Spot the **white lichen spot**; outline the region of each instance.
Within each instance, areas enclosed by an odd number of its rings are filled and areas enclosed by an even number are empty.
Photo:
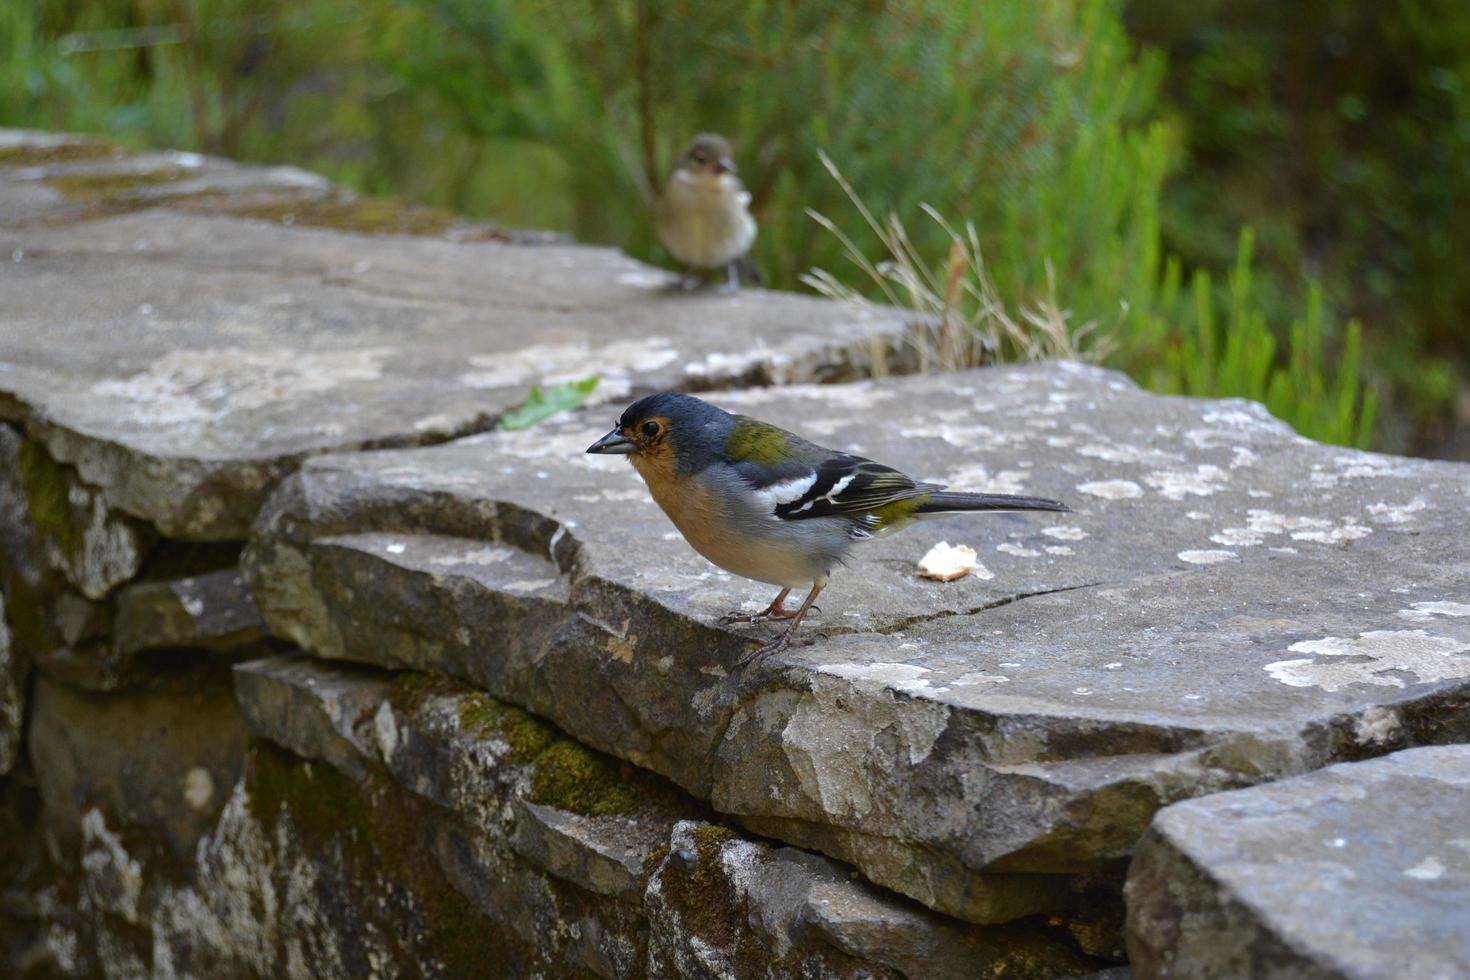
[[[400,734],[392,707],[389,702],[385,701],[380,704],[373,718],[373,730],[378,749],[384,760],[390,764],[400,742]]]
[[[1200,464],[1192,470],[1169,470],[1152,473],[1145,476],[1144,481],[1165,497],[1172,500],[1183,500],[1186,495],[1209,496],[1223,489],[1228,476],[1224,470],[1212,464]]]
[[[484,547],[456,554],[440,555],[430,559],[429,564],[444,566],[471,565],[484,565],[500,563],[505,561],[512,557],[513,553],[511,549],[500,547]]]
[[[517,350],[473,355],[468,358],[473,369],[458,376],[460,385],[475,389],[517,387],[531,383],[554,385],[597,375],[602,379],[587,404],[595,404],[628,391],[633,375],[660,369],[678,359],[678,353],[665,337],[654,336],[635,340],[620,340],[594,348],[589,342],[530,344]]]
[[[951,687],[959,687],[987,686],[1007,683],[1011,680],[1003,675],[995,675],[982,672],[971,672],[962,675],[949,683]]]
[[[1470,650],[1470,645],[1451,638],[1433,635],[1422,629],[1364,632],[1354,639],[1328,636],[1320,640],[1297,642],[1288,647],[1291,652],[1314,655],[1310,658],[1280,661],[1265,665],[1264,669],[1276,680],[1293,687],[1316,687],[1328,692],[1340,691],[1354,684],[1399,688],[1405,688],[1408,682],[1398,674],[1413,675],[1415,684],[1470,677],[1470,657],[1460,655]]]
[[[214,793],[214,783],[210,772],[202,767],[193,767],[187,771],[183,780],[183,797],[187,805],[198,813],[207,811],[213,799]]]
[[[1259,460],[1259,456],[1247,447],[1239,446],[1232,446],[1232,451],[1233,457],[1229,464],[1229,468],[1233,469],[1241,467],[1254,465]]]
[[[181,606],[188,615],[196,618],[202,615],[205,609],[205,603],[202,597],[194,596],[186,596],[181,599]]]
[[[1401,729],[1401,720],[1396,710],[1385,706],[1376,706],[1368,709],[1356,720],[1354,731],[1355,737],[1359,745],[1384,744],[1390,741]]]
[[[1445,867],[1437,858],[1431,855],[1413,866],[1404,870],[1402,875],[1422,881],[1430,881],[1439,879],[1445,872]]]
[[[1047,554],[1062,556],[1074,555],[1072,547],[1059,545],[1047,545],[1044,549]]]
[[[1040,534],[1059,540],[1076,541],[1088,538],[1088,533],[1079,527],[1067,525],[1059,525],[1042,529]]]
[[[1457,617],[1470,616],[1470,604],[1449,601],[1414,602],[1409,609],[1402,609],[1397,612],[1398,617],[1414,621],[1432,621],[1436,616]]]
[[[522,579],[503,583],[500,587],[506,591],[522,593],[536,592],[556,585],[556,579]]]
[[[1185,550],[1179,552],[1177,557],[1181,560],[1191,564],[1208,565],[1228,561],[1238,557],[1236,552],[1225,550]]]
[[[1372,529],[1365,526],[1348,523],[1341,526],[1323,530],[1310,530],[1294,532],[1291,536],[1294,540],[1333,544],[1361,539],[1372,533]]]
[[[1155,465],[1183,459],[1178,454],[1122,443],[1116,444],[1092,443],[1078,447],[1076,451],[1079,455],[1117,463],[1134,463],[1147,462]]]
[[[997,551],[1019,557],[1038,557],[1041,553],[1033,549],[1023,547],[1010,542],[1005,542],[996,546]]]
[[[983,465],[978,464],[952,471],[943,482],[957,490],[984,493],[1018,494],[1024,492],[1024,484],[1027,474],[1014,470],[1003,470],[993,474]]]
[[[387,553],[396,555],[403,554],[406,549],[406,544],[399,542],[392,542],[384,545],[384,549]]]
[[[397,352],[392,347],[375,347],[352,351],[307,352],[297,349],[250,350],[235,348],[171,351],[143,371],[123,379],[105,379],[92,385],[91,394],[114,402],[132,425],[157,428],[200,427],[235,413],[264,407],[303,396],[327,392],[347,383],[376,381],[381,377],[382,365]]]
[[[1411,515],[1423,510],[1428,506],[1423,498],[1416,498],[1407,504],[1393,505],[1383,502],[1371,504],[1367,507],[1367,512],[1376,523],[1387,524],[1405,523],[1413,519]]]
[[[930,691],[931,685],[923,676],[931,672],[929,668],[905,663],[879,663],[865,664],[830,664],[819,666],[818,671],[851,680],[875,683],[904,693],[915,694]]]
[[[1080,484],[1075,487],[1079,492],[1105,499],[1114,500],[1138,498],[1142,496],[1142,489],[1138,484],[1128,480],[1108,480],[1091,482]]]
[[[1210,519],[1212,515],[1206,512],[1194,511],[1186,512],[1186,518],[1197,521]]]

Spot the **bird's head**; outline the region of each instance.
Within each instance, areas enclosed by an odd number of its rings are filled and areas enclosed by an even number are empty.
[[[628,455],[636,461],[662,459],[677,463],[682,468],[695,466],[722,447],[733,420],[728,413],[695,397],[675,392],[662,392],[637,400],[623,412],[611,430],[587,449],[586,453]]]
[[[729,142],[720,136],[712,134],[702,134],[695,137],[680,155],[675,166],[675,170],[684,170],[696,175],[709,176],[716,176],[736,173],[732,150]]]

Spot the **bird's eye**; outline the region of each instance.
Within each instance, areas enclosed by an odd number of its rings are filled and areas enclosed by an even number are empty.
[[[644,436],[651,439],[657,437],[661,430],[661,425],[656,421],[650,420],[643,423],[641,429]]]

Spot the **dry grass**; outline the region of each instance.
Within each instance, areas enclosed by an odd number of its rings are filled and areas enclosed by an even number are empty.
[[[945,231],[950,243],[947,254],[936,262],[921,255],[896,214],[880,222],[825,153],[820,158],[884,246],[888,256],[874,262],[832,219],[809,209],[808,214],[841,241],[846,256],[875,284],[890,305],[915,311],[926,327],[915,334],[920,371],[953,370],[987,363],[1032,361],[1061,358],[1099,360],[1108,354],[1109,342],[1096,335],[1095,322],[1072,326],[1068,312],[1056,302],[1054,270],[1047,262],[1047,296],[1037,303],[1013,310],[1001,297],[985,266],[975,226],[967,221],[962,234],[931,206],[922,204],[922,210]],[[864,295],[826,270],[814,269],[800,279],[822,295],[846,301],[868,302]]]

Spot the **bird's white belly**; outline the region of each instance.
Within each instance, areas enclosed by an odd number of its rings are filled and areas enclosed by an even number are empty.
[[[687,182],[674,181],[667,189],[658,215],[657,229],[660,240],[678,262],[697,268],[718,268],[736,259],[748,251],[755,237],[756,225],[745,205],[746,193],[726,186],[706,188]]]

